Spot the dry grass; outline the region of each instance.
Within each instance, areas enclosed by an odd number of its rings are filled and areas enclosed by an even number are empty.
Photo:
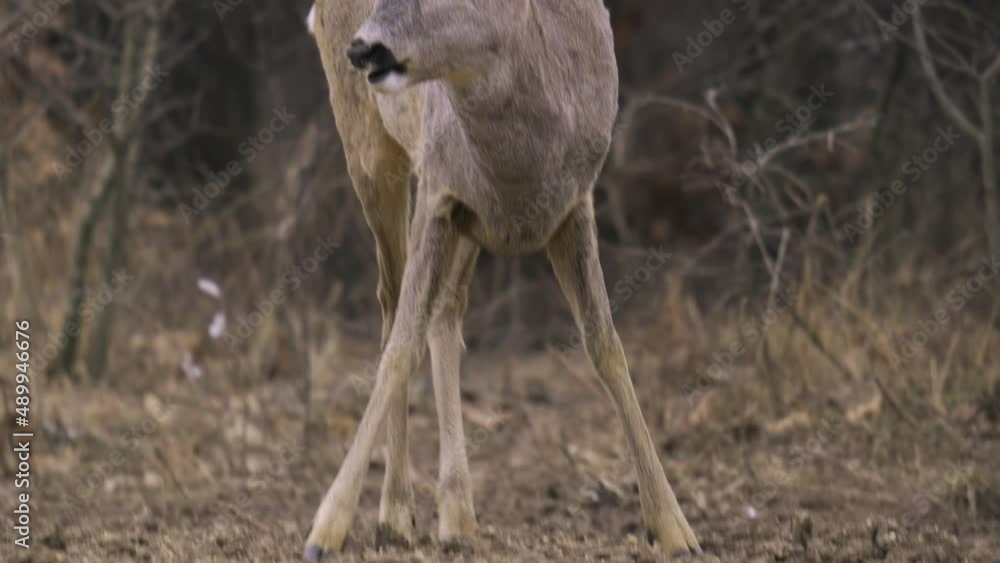
[[[671,134],[646,133],[678,115],[639,114],[627,148],[616,152],[602,187],[621,192],[600,208],[607,281],[612,289],[646,259],[646,245],[664,243],[675,257],[621,305],[617,318],[647,421],[681,501],[710,556],[726,561],[991,561],[1000,547],[1000,369],[1000,279],[989,280],[957,309],[951,291],[975,278],[985,246],[975,197],[937,209],[925,200],[943,192],[914,190],[855,244],[843,240],[842,229],[885,174],[866,156],[875,143],[865,130],[815,136],[749,182],[735,207],[718,198],[715,182],[740,162],[728,140],[767,137],[773,124],[728,99],[709,99],[689,116]],[[76,367],[77,381],[36,370],[33,390],[39,496],[32,561],[159,561],[296,560],[312,512],[345,453],[368,392],[356,383],[377,355],[378,324],[371,240],[339,158],[333,125],[322,113],[264,151],[248,174],[248,186],[188,224],[177,210],[201,179],[150,172],[158,188],[138,190],[129,222],[128,286],[111,301],[116,313],[108,372],[98,379]],[[618,463],[625,450],[611,409],[581,352],[561,353],[572,340],[555,283],[541,261],[501,262],[485,258],[473,294],[463,388],[472,470],[484,541],[469,561],[643,561],[660,559],[644,547],[634,477]],[[91,195],[40,172],[75,137],[41,122],[12,151],[0,278],[0,327],[28,317],[39,340],[61,327],[77,225]],[[412,445],[422,536],[416,552],[375,552],[372,544],[382,460],[373,461],[348,559],[362,561],[426,561],[447,558],[432,541],[437,424],[425,368],[411,392]],[[213,316],[222,310],[233,333],[276,288],[289,297],[233,348],[207,334]],[[342,247],[294,290],[282,277],[329,235]],[[951,152],[952,163],[928,174],[946,190],[965,183],[969,150]],[[903,364],[897,359],[941,308],[949,317]],[[221,301],[198,290],[198,279],[209,278],[221,287]],[[90,257],[95,264],[108,250],[103,223]],[[0,487],[0,509],[8,513],[14,495],[6,477]],[[8,542],[0,546],[0,560],[25,560]],[[107,282],[92,272],[86,281],[90,298]],[[13,331],[0,332],[0,346],[9,347]],[[4,453],[2,469],[9,474],[14,460]]]

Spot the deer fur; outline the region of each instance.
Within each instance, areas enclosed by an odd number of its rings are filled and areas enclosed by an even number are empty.
[[[387,462],[379,514],[378,542],[410,543],[414,532],[414,496],[407,472],[407,383],[421,362],[425,345],[429,347],[441,442],[438,500],[438,537],[442,544],[474,542],[476,527],[459,392],[462,323],[469,285],[480,248],[507,256],[546,251],[584,340],[586,350],[614,402],[638,476],[641,507],[650,540],[669,552],[698,552],[699,546],[669,486],[636,400],[621,343],[614,327],[598,255],[592,191],[608,151],[618,107],[618,77],[608,13],[600,0],[318,0],[311,16],[352,181],[376,243],[380,275],[378,294],[383,316],[382,353],[373,390],[352,445],[316,515],[306,545],[305,558],[316,561],[341,550],[352,524],[373,447],[383,427],[387,436]],[[410,176],[418,179],[411,220]]]

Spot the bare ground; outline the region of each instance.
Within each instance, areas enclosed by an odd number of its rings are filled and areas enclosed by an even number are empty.
[[[120,390],[62,385],[43,389],[45,438],[34,444],[32,550],[12,547],[11,526],[5,526],[0,561],[297,561],[315,509],[344,454],[367,395],[350,384],[347,374],[361,369],[356,357],[351,359],[329,364],[329,377],[314,381],[307,432],[300,382],[290,376],[239,383],[211,370],[198,381],[171,374],[156,385],[139,382]],[[973,411],[964,426],[946,428],[924,419],[913,429],[887,407],[849,416],[826,398],[793,401],[780,416],[765,416],[756,396],[711,389],[691,402],[683,397],[684,373],[648,359],[645,352],[630,350],[634,379],[670,481],[706,552],[698,561],[753,562],[790,561],[857,562],[866,561],[983,562],[1000,560],[1000,494],[997,490],[1000,455],[997,426],[981,411]],[[411,387],[411,448],[418,500],[418,541],[412,550],[376,550],[373,536],[382,474],[381,452],[374,459],[344,561],[667,561],[645,545],[634,476],[618,461],[625,448],[614,413],[579,356],[565,362],[541,352],[505,358],[474,352],[466,362],[463,385],[480,539],[473,551],[445,554],[434,541],[433,477],[437,464],[436,420],[427,375]],[[0,506],[5,515],[13,511],[12,479],[3,479]]]

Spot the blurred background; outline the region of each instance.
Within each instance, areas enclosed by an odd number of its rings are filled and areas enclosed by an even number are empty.
[[[605,278],[644,412],[680,501],[709,555],[727,561],[993,561],[1000,544],[1000,262],[1000,6],[989,0],[900,0],[651,2],[608,0],[622,80],[620,125],[596,195]],[[13,350],[15,320],[30,320],[36,509],[32,551],[0,545],[3,560],[296,560],[316,505],[344,456],[370,390],[381,332],[374,245],[345,168],[318,52],[305,24],[310,2],[261,0],[2,0],[0,17],[0,241],[0,343]],[[645,551],[634,476],[625,466],[621,431],[574,334],[570,316],[543,256],[510,259],[481,257],[465,324],[463,403],[483,544],[470,560],[640,560],[657,557]],[[448,559],[433,544],[436,421],[426,365],[411,389],[411,445],[423,555],[372,550],[382,460],[376,454],[350,547],[356,561]],[[2,379],[4,427],[14,427],[14,374],[7,368]],[[0,507],[13,510],[15,490],[5,476]],[[0,471],[13,476],[16,461],[5,443]]]

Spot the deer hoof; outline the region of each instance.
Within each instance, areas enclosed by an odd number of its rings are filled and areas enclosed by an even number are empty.
[[[441,541],[441,548],[444,553],[450,555],[471,555],[475,553],[476,549],[476,542],[471,538],[464,536],[457,536]]]
[[[314,544],[308,544],[305,549],[303,556],[305,560],[314,563],[326,561],[329,561],[335,553],[335,550],[328,548],[323,548]]]
[[[383,549],[388,547],[411,548],[411,541],[403,534],[394,529],[386,523],[380,523],[376,530],[376,537],[375,541],[377,549]]]

